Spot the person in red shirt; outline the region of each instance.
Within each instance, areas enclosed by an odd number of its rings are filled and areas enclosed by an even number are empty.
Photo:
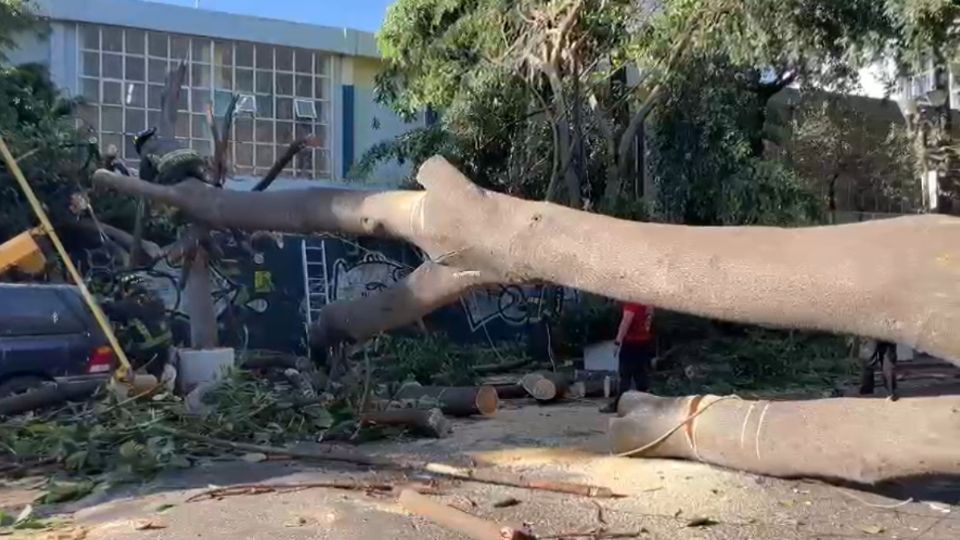
[[[622,316],[614,344],[619,363],[618,367],[620,382],[618,390],[612,403],[606,407],[604,411],[615,412],[621,394],[633,388],[639,391],[647,391],[649,387],[649,370],[655,354],[655,345],[653,337],[652,324],[654,310],[652,306],[634,303],[625,303],[622,307]]]

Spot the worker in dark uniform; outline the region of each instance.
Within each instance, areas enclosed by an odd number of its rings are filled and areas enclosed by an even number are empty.
[[[898,400],[896,374],[897,352],[895,343],[880,341],[873,341],[874,348],[871,354],[862,361],[860,395],[873,395],[875,388],[875,372],[879,367],[881,374],[881,378],[888,396],[892,400]]]
[[[172,343],[172,335],[167,320],[165,307],[161,299],[151,292],[134,276],[128,276],[115,287],[112,297],[101,304],[113,324],[119,341],[135,369],[142,369],[158,378],[162,377]]]

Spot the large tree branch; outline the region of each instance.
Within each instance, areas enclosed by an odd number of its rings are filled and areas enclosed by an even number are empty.
[[[316,137],[312,136],[301,139],[298,139],[289,145],[283,155],[280,156],[267,173],[262,180],[255,185],[252,191],[256,192],[265,191],[279,176],[286,167],[294,158],[300,152],[309,147],[316,147],[318,144]]]
[[[526,201],[477,188],[439,156],[424,163],[417,177],[426,190],[419,192],[360,193],[321,188],[279,193],[240,193],[213,189],[193,181],[173,187],[143,186],[101,170],[95,177],[99,183],[177,206],[193,218],[214,226],[295,232],[326,231],[393,236],[415,243],[432,258],[483,283],[491,281],[515,283],[544,281],[601,295],[729,321],[838,332],[902,343],[949,358],[960,358],[960,247],[956,240],[960,219],[937,215],[917,216],[840,226],[801,228],[740,227],[694,227],[625,221],[542,202]]]
[[[347,234],[396,237],[414,242],[412,230],[416,220],[423,220],[422,207],[416,207],[423,199],[423,192],[364,192],[334,188],[319,188],[256,193],[214,188],[196,179],[190,179],[172,186],[154,184],[99,169],[93,176],[94,183],[133,196],[143,196],[160,203],[178,208],[190,218],[215,228],[309,233],[317,231],[337,231]]]
[[[99,236],[101,233],[107,237],[129,253],[133,253],[136,243],[134,235],[116,227],[103,223],[97,223],[91,220],[82,220],[78,221],[66,222],[61,225],[88,236]],[[159,258],[162,254],[162,249],[155,243],[145,240],[140,240],[140,250],[153,260]]]
[[[400,282],[382,292],[359,299],[333,302],[322,309],[310,332],[311,345],[315,347],[329,346],[345,341],[356,342],[389,330],[413,324],[428,314],[457,300],[471,289],[481,285],[482,281],[478,275],[427,261]]]

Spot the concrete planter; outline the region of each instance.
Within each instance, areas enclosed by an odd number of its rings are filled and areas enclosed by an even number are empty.
[[[215,349],[179,349],[177,365],[177,387],[180,394],[185,395],[201,384],[216,382],[229,373],[235,365],[235,350],[231,348],[219,348]]]

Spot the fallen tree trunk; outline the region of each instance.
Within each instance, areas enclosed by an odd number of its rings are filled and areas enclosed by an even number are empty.
[[[521,399],[529,397],[529,395],[525,389],[518,383],[516,384],[499,384],[494,386],[498,394],[498,397],[502,399]]]
[[[869,484],[895,479],[934,475],[959,475],[960,468],[960,396],[890,400],[848,398],[801,401],[749,401],[734,397],[700,396],[668,398],[630,391],[621,398],[617,418],[610,420],[610,440],[615,454],[688,459],[756,473],[780,477],[813,477]]]
[[[478,286],[500,283],[548,282],[608,297],[729,321],[850,334],[899,343],[946,358],[960,358],[960,293],[960,243],[955,241],[960,219],[941,215],[923,215],[836,226],[801,228],[745,227],[695,227],[626,221],[543,202],[526,201],[477,188],[442,158],[433,158],[422,165],[418,177],[426,191],[360,192],[321,188],[270,193],[252,193],[214,189],[194,179],[173,186],[155,185],[102,170],[95,173],[96,184],[177,207],[190,218],[214,227],[308,233],[324,231],[398,238],[415,243],[430,259],[404,280],[384,292],[349,302],[335,302],[325,307],[312,331],[315,342],[328,344],[337,339],[362,339],[383,330],[411,323]],[[783,299],[790,299],[790,309],[783,309]]]
[[[400,388],[395,396],[395,400],[404,401],[413,401],[427,398],[427,402],[435,402],[444,414],[461,417],[476,415],[491,416],[497,412],[499,405],[499,399],[497,391],[494,387],[485,385],[474,387],[448,387],[422,386],[415,384],[407,384]]]
[[[406,427],[416,434],[434,438],[441,438],[450,433],[451,429],[441,410],[434,408],[429,410],[419,409],[394,409],[365,413],[361,418],[361,424],[366,425],[378,425]]]

